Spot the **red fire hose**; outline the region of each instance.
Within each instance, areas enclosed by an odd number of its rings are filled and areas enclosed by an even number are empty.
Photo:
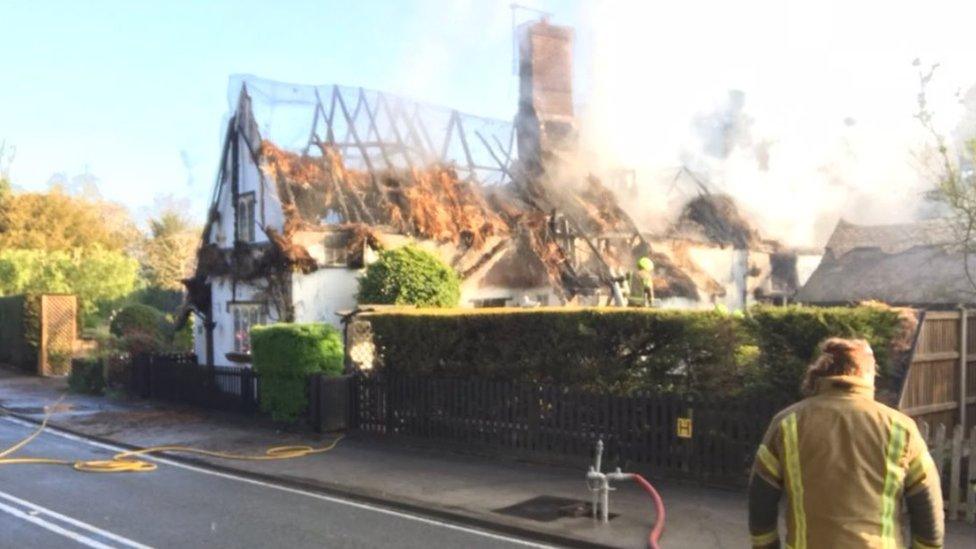
[[[648,538],[648,545],[649,549],[659,549],[659,539],[663,532],[666,515],[665,507],[662,498],[653,486],[644,478],[641,475],[633,474],[633,478],[653,499],[656,512],[656,520]]]

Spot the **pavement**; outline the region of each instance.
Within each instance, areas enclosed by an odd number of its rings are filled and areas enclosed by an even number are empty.
[[[349,436],[330,452],[287,461],[255,462],[213,460],[193,461],[207,470],[266,484],[394,512],[480,532],[493,531],[505,538],[486,542],[499,547],[516,539],[559,545],[645,548],[647,533],[655,517],[649,498],[635,486],[624,483],[611,495],[611,511],[617,515],[605,526],[586,516],[559,513],[554,505],[536,505],[537,519],[498,511],[542,497],[566,499],[559,507],[587,499],[583,466],[574,469],[487,458],[367,437]],[[51,417],[51,425],[104,442],[140,447],[175,444],[242,453],[261,453],[266,447],[291,444],[326,445],[333,437],[298,428],[285,428],[263,419],[208,411],[166,403],[69,394]],[[668,515],[662,546],[677,548],[748,547],[745,494],[651,478],[667,505]],[[263,524],[243,501],[257,502],[266,497],[269,503],[289,510],[290,502],[247,492],[197,479],[201,488],[192,498],[212,502],[192,514],[172,516],[149,510],[142,515],[177,521],[180,517],[206,519],[231,528]],[[22,417],[37,420],[43,416],[43,406],[56,401],[66,390],[62,379],[29,377],[0,369],[0,406]],[[126,475],[86,475],[67,469],[57,472],[56,486],[72,486],[63,476],[77,477],[79,498],[115,488],[105,477],[121,477],[126,491],[145,486],[144,500],[171,510],[182,505],[179,491],[156,494],[156,485],[170,481],[165,475],[194,476],[163,467],[155,473]],[[311,528],[311,537],[288,541],[295,547],[328,545],[373,547],[385,544],[381,538],[356,537],[366,534],[327,528],[368,524],[367,518],[345,518],[335,525],[331,508],[318,519],[329,524],[308,526],[304,518],[292,523]],[[431,538],[411,527],[374,522],[373,529],[396,533],[393,545],[458,543],[462,546],[478,546],[474,541]],[[976,534],[973,525],[950,523],[947,547],[969,547]],[[186,537],[159,545],[213,546],[202,530],[191,529]],[[6,475],[40,466],[0,467],[0,490],[8,492]],[[38,498],[38,504],[51,503],[43,491],[35,496],[29,484],[21,486],[23,499]],[[257,538],[246,537],[239,546],[267,545]],[[128,520],[108,512],[112,524]],[[217,512],[229,503],[235,513]],[[24,451],[37,455],[39,449],[33,444]],[[321,543],[331,531],[333,543]],[[242,523],[232,521],[239,513]]]

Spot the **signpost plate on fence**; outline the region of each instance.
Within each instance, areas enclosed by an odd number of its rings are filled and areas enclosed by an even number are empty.
[[[679,438],[684,438],[688,439],[692,438],[693,428],[692,418],[686,418],[678,417],[677,420],[676,433]]]

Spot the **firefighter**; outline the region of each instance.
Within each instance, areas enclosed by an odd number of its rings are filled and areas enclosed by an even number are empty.
[[[650,258],[646,257],[641,257],[637,263],[637,271],[630,273],[628,300],[628,305],[634,307],[649,307],[653,305],[654,296],[653,279],[654,264]]]
[[[782,494],[786,499],[786,547],[794,549],[844,548],[903,548],[901,502],[905,500],[911,534],[910,548],[942,548],[944,529],[943,502],[937,469],[913,420],[901,413],[874,400],[875,359],[867,341],[830,338],[821,344],[820,355],[807,371],[803,387],[810,396],[776,414],[756,454],[749,490],[749,526],[753,548],[779,548],[780,539],[777,527],[778,504]]]

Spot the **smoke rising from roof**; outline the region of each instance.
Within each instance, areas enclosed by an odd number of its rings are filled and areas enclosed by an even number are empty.
[[[940,127],[948,134],[961,116],[954,90],[967,89],[976,78],[966,57],[966,33],[958,18],[973,20],[976,9],[970,6],[933,6],[917,2],[885,7],[885,25],[878,25],[878,11],[837,1],[813,4],[797,1],[728,3],[693,1],[679,4],[631,2],[591,4],[586,18],[592,38],[586,98],[580,110],[583,141],[596,155],[603,168],[626,166],[636,168],[642,191],[634,215],[651,230],[660,230],[700,189],[677,174],[686,166],[714,192],[731,194],[765,236],[796,245],[822,246],[838,218],[858,223],[889,223],[915,220],[928,212],[923,194],[933,186],[930,176],[920,170],[919,152],[926,148],[926,135],[913,116],[917,109],[918,75],[911,63],[916,56],[943,64],[928,94]]]

